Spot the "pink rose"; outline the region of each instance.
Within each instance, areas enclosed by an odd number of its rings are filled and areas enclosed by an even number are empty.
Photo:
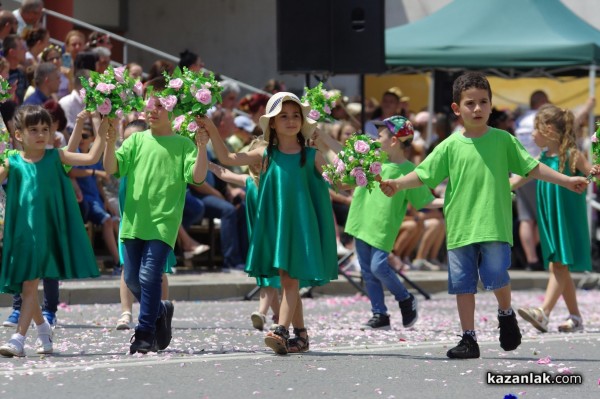
[[[116,116],[119,118],[122,118],[123,116],[123,111],[120,109],[119,108],[116,112]]]
[[[115,89],[116,86],[113,84],[109,84],[101,82],[97,85],[96,89],[104,94],[110,94],[113,89]]]
[[[0,142],[0,153],[3,153],[6,149],[6,143],[4,142]]]
[[[87,93],[85,89],[83,87],[81,90],[80,88],[79,95],[82,100],[86,99],[85,98]]]
[[[361,173],[364,174],[363,168],[361,167],[354,167],[350,173],[350,176],[356,177],[357,175]]]
[[[198,124],[197,126],[196,122],[192,121],[187,126],[187,130],[191,132],[196,132],[198,129]]]
[[[119,94],[119,95],[121,99],[124,103],[127,101],[127,96],[125,92],[123,91],[122,90]]]
[[[366,176],[363,172],[361,172],[356,174],[355,179],[357,185],[362,187],[366,186],[368,182]]]
[[[124,83],[124,76],[125,66],[124,66],[114,69],[114,73],[116,81],[119,83]]]
[[[328,114],[331,114],[331,110],[329,106],[326,103],[323,108],[324,112]]]
[[[183,80],[179,78],[177,78],[169,81],[169,87],[178,90],[182,87],[183,83]]]
[[[370,149],[370,148],[369,144],[362,140],[357,140],[354,144],[354,149],[359,153],[363,153],[361,154],[367,153]]]
[[[155,101],[156,101],[155,97],[150,97],[146,102],[145,110],[149,112],[154,110],[156,107]]]
[[[134,93],[139,96],[142,96],[143,94],[143,83],[142,85],[141,81],[138,81],[134,84],[133,89]]]
[[[334,156],[333,160],[333,164],[335,165],[339,164],[337,163],[340,162],[340,159],[336,156]]]
[[[195,95],[196,100],[201,103],[205,105],[206,105],[210,104],[212,100],[212,96],[210,91],[207,89],[203,88],[203,89],[197,91]]]
[[[210,82],[206,82],[202,84],[202,88],[204,89],[208,89],[208,88],[212,87],[212,84]]]
[[[179,131],[181,128],[181,126],[185,119],[185,116],[183,115],[179,115],[181,116],[176,117],[173,122],[173,126],[174,130]]]
[[[308,117],[313,120],[318,121],[321,115],[318,111],[313,109],[309,112]]]
[[[341,161],[337,163],[336,168],[336,172],[340,174],[345,171],[346,165]]]
[[[597,133],[594,133],[591,138],[591,142],[593,143],[597,143],[598,142],[598,138],[596,134]]]
[[[172,112],[173,109],[177,103],[177,97],[173,95],[168,95],[170,96],[158,98],[161,104],[168,112]]]
[[[378,175],[376,174],[380,174],[382,169],[382,166],[380,162],[374,162],[370,165],[369,170],[369,172]]]
[[[322,90],[323,96],[324,94],[325,99],[329,99],[331,96],[328,91],[324,90]]]
[[[323,172],[322,176],[329,184],[333,184],[333,183],[329,176],[326,172]]]
[[[99,106],[97,108],[98,112],[103,115],[108,115],[110,112],[112,108],[112,104],[109,98],[106,98],[103,103]]]

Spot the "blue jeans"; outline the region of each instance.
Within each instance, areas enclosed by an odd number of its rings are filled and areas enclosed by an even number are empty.
[[[240,251],[238,219],[238,215],[237,208],[229,202],[218,197],[210,195],[193,194],[204,203],[205,211],[204,217],[212,218],[219,218],[221,221],[220,233],[221,251],[223,255],[223,267],[232,268],[238,265],[245,263],[245,256]]]
[[[51,312],[56,314],[59,301],[59,281],[52,279],[43,279],[44,296],[44,300],[42,310]],[[22,303],[22,298],[20,294],[15,294],[13,297],[13,309],[20,311]]]
[[[355,242],[356,252],[361,269],[362,276],[365,282],[366,289],[371,303],[373,313],[387,314],[387,309],[385,302],[383,287],[384,286],[392,293],[398,302],[408,299],[410,295],[406,288],[401,281],[388,262],[388,253],[382,250],[376,248],[357,238],[356,237]]]
[[[202,200],[191,193],[189,189],[186,191],[186,195],[182,219],[182,224],[183,228],[187,231],[191,226],[199,222],[201,222],[204,217],[205,212],[205,208],[204,204]]]
[[[161,301],[161,285],[163,272],[167,257],[171,250],[171,247],[162,241],[158,240],[125,239],[123,240],[125,248],[124,259],[124,278],[127,286],[134,296],[140,302],[139,322],[136,329],[146,332],[155,333],[155,327],[156,321],[165,311]]]

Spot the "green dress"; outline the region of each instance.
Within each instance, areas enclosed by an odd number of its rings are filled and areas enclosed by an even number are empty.
[[[306,148],[306,161],[304,167],[300,166],[301,153],[286,154],[274,149],[266,171],[262,173],[259,186],[256,216],[250,241],[246,271],[251,277],[268,277],[279,276],[279,269],[287,271],[292,278],[305,281],[313,286],[322,285],[338,278],[337,257],[333,213],[327,185],[314,166],[316,150],[312,148]]]
[[[118,197],[119,203],[120,215],[121,219],[122,219],[126,196],[127,176],[121,178],[121,181],[119,185],[119,192]],[[164,273],[172,274],[173,270],[172,268],[177,264],[177,260],[173,250],[171,249],[167,257],[166,264],[165,263]],[[121,230],[119,225],[119,234],[118,247],[120,264],[124,266],[124,258],[125,248],[124,244],[120,238],[120,234]]]
[[[559,262],[568,266],[570,271],[575,272],[590,271],[592,267],[591,262],[591,249],[586,207],[586,200],[585,193],[578,194],[558,185],[539,180],[537,180],[537,199],[538,223],[543,259],[546,269],[549,262]],[[559,156],[547,156],[545,151],[541,156],[540,161],[558,172]],[[571,176],[567,160],[565,169],[562,173]]]
[[[0,293],[21,293],[23,281],[45,278],[58,280],[97,277],[99,273],[95,257],[82,218],[72,185],[66,174],[57,149],[46,150],[44,157],[35,163],[26,162],[17,150],[8,156],[9,161],[3,254],[0,272]]]
[[[249,176],[246,180],[246,217],[248,232],[248,237],[252,237],[252,231],[256,216],[258,201],[258,188],[253,178]],[[257,277],[256,282],[259,287],[266,287],[281,288],[280,279],[279,275],[274,277]]]

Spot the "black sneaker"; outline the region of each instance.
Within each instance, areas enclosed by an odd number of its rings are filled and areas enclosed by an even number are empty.
[[[501,348],[506,351],[511,351],[517,348],[521,343],[521,337],[522,337],[514,311],[511,315],[505,316],[498,316],[500,335],[499,339]]]
[[[376,329],[389,330],[390,328],[390,319],[388,315],[377,313],[375,313],[371,319],[366,323],[363,325],[372,329]]]
[[[417,306],[417,300],[412,294],[408,294],[410,295],[408,299],[399,302],[399,305],[401,312],[403,320],[403,326],[406,328],[412,327],[416,323],[418,319]]]
[[[133,354],[137,352],[140,353],[145,354],[149,352],[157,352],[156,340],[154,334],[140,330],[136,330],[134,334],[131,338],[130,353]]]
[[[457,346],[447,351],[447,357],[455,359],[463,359],[480,358],[480,352],[478,344],[470,334],[464,334],[461,340]]]
[[[156,321],[156,342],[158,350],[162,350],[166,349],[169,345],[172,338],[172,330],[171,325],[174,312],[174,306],[171,301],[166,300],[161,302],[164,305],[165,311]]]

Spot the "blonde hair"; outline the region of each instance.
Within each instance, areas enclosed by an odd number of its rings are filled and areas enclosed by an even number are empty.
[[[576,139],[574,127],[574,114],[569,110],[560,108],[551,104],[546,104],[539,108],[535,118],[534,127],[541,135],[550,140],[559,142],[559,172],[563,173],[568,159],[570,172],[575,174],[577,161],[579,154],[576,145]]]
[[[261,136],[254,138],[249,145],[247,151],[249,152],[258,148],[266,148],[268,144],[264,139],[262,135]],[[258,186],[260,177],[260,168],[256,169],[253,165],[249,165],[248,170],[249,174]]]

